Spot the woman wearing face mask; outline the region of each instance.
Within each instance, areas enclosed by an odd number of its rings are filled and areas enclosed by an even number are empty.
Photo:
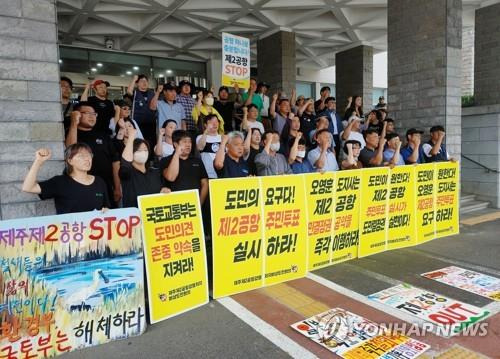
[[[121,180],[123,197],[122,196],[123,207],[137,207],[137,197],[143,195],[161,193],[169,193],[170,191],[167,187],[162,187],[162,183],[160,170],[156,168],[152,168],[147,165],[149,154],[149,147],[147,142],[142,139],[135,139],[135,129],[131,129],[123,152],[120,166],[119,175]]]
[[[224,134],[224,121],[222,117],[218,112],[213,106],[214,102],[214,97],[211,91],[204,92],[200,90],[197,95],[197,102],[192,111],[192,116],[193,120],[197,125],[200,133],[204,133],[203,122],[198,120],[203,116],[214,115],[219,119],[218,134]]]
[[[42,166],[51,156],[51,151],[48,149],[41,149],[36,152],[36,158],[23,183],[22,190],[29,193],[38,194],[41,200],[53,198],[54,200],[57,214],[83,212],[95,210],[104,210],[110,207],[108,193],[106,184],[103,179],[97,176],[93,176],[89,174],[92,164],[92,151],[88,145],[81,143],[77,143],[67,147],[65,151],[65,160],[66,168],[64,174],[53,177],[47,181],[37,182],[36,178],[39,171]]]
[[[117,100],[114,107],[115,109],[115,116],[111,119],[109,124],[109,128],[112,134],[118,133],[120,128],[125,129],[125,122],[128,121],[132,122],[132,123],[137,130],[136,138],[144,138],[142,133],[139,128],[139,126],[135,120],[131,119],[130,115],[131,113],[131,109],[127,101],[121,100]]]
[[[347,156],[347,158],[341,162],[341,169],[344,170],[354,169],[358,169],[363,167],[362,163],[358,159],[361,149],[361,143],[356,140],[349,140],[345,142],[343,150]]]
[[[159,132],[157,143],[154,149],[156,156],[160,159],[169,156],[173,154],[175,150],[173,146],[172,136],[173,132],[177,129],[177,121],[170,119],[165,121],[161,128]]]
[[[301,132],[298,132],[297,136],[291,139],[289,145],[290,149],[290,153],[288,159],[290,165],[294,174],[309,173],[315,172],[315,171],[309,162],[306,157],[306,142]]]

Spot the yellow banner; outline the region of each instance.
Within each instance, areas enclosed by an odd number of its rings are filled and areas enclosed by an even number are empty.
[[[198,193],[196,190],[191,190],[164,194],[150,195],[137,197],[142,218],[144,248],[148,285],[149,304],[151,323],[155,323],[199,306],[208,302],[208,287],[205,244]]]
[[[452,235],[459,233],[459,169],[458,162],[440,162],[435,164],[436,188],[437,190],[435,206],[435,212],[436,232],[434,238],[439,238]]]
[[[308,226],[308,270],[315,270],[330,265],[331,261],[332,245],[332,235],[334,212],[334,195],[335,189],[334,182],[335,172],[327,172],[323,173],[312,173],[304,176],[306,189]]]
[[[362,257],[378,253],[386,250],[388,197],[389,168],[368,168],[361,171],[362,176],[361,195],[360,218],[359,226],[360,232],[360,242],[358,252],[358,257]]]
[[[290,176],[270,176],[261,178],[262,200],[264,206],[263,213],[266,250],[265,267],[265,284],[269,285],[305,276],[306,272],[307,252],[307,233],[304,176],[288,175]]]
[[[435,163],[429,163],[427,164],[422,164],[417,166],[415,170],[416,212],[417,238],[417,244],[423,243],[433,239],[435,234],[434,210],[435,186]]]
[[[355,258],[358,256],[359,234],[359,213],[361,186],[361,170],[351,170],[347,171],[336,172],[335,177],[336,181],[334,230],[333,251],[332,263],[338,263]]]
[[[212,230],[213,262],[213,297],[217,298],[261,287],[263,283],[264,259],[264,247],[262,219],[262,205],[260,193],[260,179],[256,177],[210,180],[210,187]]]
[[[387,248],[388,250],[412,246],[416,244],[415,198],[414,182],[415,172],[415,166],[397,166],[390,170],[389,199],[388,222],[388,231]]]

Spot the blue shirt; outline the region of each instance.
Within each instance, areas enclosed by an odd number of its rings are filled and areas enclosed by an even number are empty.
[[[317,172],[324,171],[338,171],[339,169],[338,164],[334,155],[333,152],[328,149],[326,157],[326,160],[323,168],[321,169],[315,167],[315,164],[320,157],[321,155],[321,149],[318,147],[315,148],[308,153],[307,158],[310,163]]]
[[[401,148],[400,153],[401,156],[406,164],[414,164],[412,163],[414,162],[409,162],[408,159],[412,154],[413,153],[413,149],[410,146],[406,145],[405,147]],[[423,163],[423,155],[422,146],[420,146],[418,152],[419,152],[418,155],[417,161],[415,162],[414,163],[419,163],[417,164]]]
[[[314,168],[312,166],[307,159],[304,158],[302,162],[295,161],[295,162],[291,164],[291,167],[294,174],[311,173],[315,172]]]
[[[166,120],[175,120],[177,124],[177,129],[181,129],[181,123],[183,118],[184,120],[185,112],[183,106],[175,101],[171,104],[162,100],[158,102],[158,124],[160,129]]]
[[[392,159],[395,153],[395,151],[389,148],[387,148],[383,153],[383,161],[386,162],[390,162]],[[401,155],[400,154],[398,161],[395,165],[399,166],[401,165],[405,165],[405,161],[403,159]]]

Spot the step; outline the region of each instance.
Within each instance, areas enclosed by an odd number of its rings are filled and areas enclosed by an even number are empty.
[[[489,202],[481,201],[471,201],[465,205],[461,205],[460,208],[460,212],[461,214],[468,213],[481,210],[488,208],[490,204]]]
[[[469,203],[474,201],[476,199],[476,195],[472,194],[465,194],[461,196],[460,201],[460,206],[462,206]]]

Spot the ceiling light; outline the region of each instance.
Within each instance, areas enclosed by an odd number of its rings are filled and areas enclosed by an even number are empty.
[[[62,64],[64,62],[62,61],[64,60],[60,59],[58,60],[59,64]]]
[[[126,71],[127,76],[128,75],[131,75],[133,73],[130,71]]]
[[[162,74],[157,75],[160,77],[158,78],[164,78],[164,75]]]
[[[134,70],[136,71],[140,69],[139,68],[138,66],[134,66],[133,69]]]
[[[97,67],[101,67],[104,65],[101,63],[97,63]]]
[[[97,72],[97,68],[91,68],[92,73],[93,72]]]
[[[172,72],[173,71],[169,69],[167,70],[166,71],[167,74],[171,74]]]

